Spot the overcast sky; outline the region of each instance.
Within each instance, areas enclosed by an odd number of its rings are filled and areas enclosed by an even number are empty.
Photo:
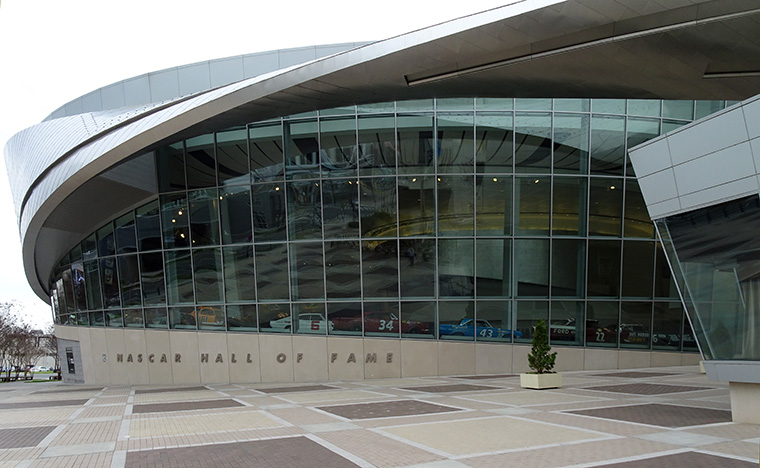
[[[215,58],[272,50],[323,44],[379,40],[512,2],[508,0],[471,0],[460,2],[383,0],[372,2],[333,0],[250,1],[138,0],[117,3],[103,0],[0,0],[0,147],[18,131],[37,123],[66,102],[111,83],[152,71]],[[0,233],[1,257],[4,267],[0,269],[0,302],[20,301],[36,325],[52,323],[50,308],[31,291],[23,271],[18,230],[3,159],[0,163],[0,219],[4,228]]]

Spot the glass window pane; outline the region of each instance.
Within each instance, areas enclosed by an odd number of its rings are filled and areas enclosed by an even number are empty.
[[[534,113],[528,114],[515,113],[515,172],[532,173],[546,173],[550,171],[552,150],[551,139],[551,115]]]
[[[332,328],[328,329],[328,333],[332,335],[347,335],[362,336],[362,310],[360,302],[328,302],[327,306],[328,320],[333,324]]]
[[[402,174],[424,174],[433,172],[435,160],[433,138],[433,117],[425,115],[400,115],[397,120],[398,130],[398,171]]]
[[[474,212],[474,200],[473,196],[474,180],[472,176],[454,176],[446,175],[438,177],[438,231],[440,236],[465,236],[473,234]]]
[[[196,306],[196,307],[191,314],[197,321],[200,329],[209,330],[225,330],[225,323],[224,310],[222,306],[210,306],[207,305],[203,306]]]
[[[89,326],[89,314],[85,312],[86,313],[82,313],[76,314],[76,324],[79,326]]]
[[[91,310],[95,310],[103,308],[102,303],[102,299],[100,279],[97,260],[90,261],[84,261],[84,267],[85,281],[88,309]]]
[[[97,258],[97,246],[98,246],[95,233],[93,233],[82,241],[81,244],[83,255],[83,260],[91,260]]]
[[[160,198],[161,206],[161,219],[163,230],[164,248],[168,249],[180,247],[186,247],[190,245],[189,224],[187,201],[185,194],[166,195]]]
[[[401,297],[406,298],[427,298],[435,296],[435,239],[406,239],[401,241],[400,246],[401,260],[400,277]]]
[[[433,235],[435,228],[436,205],[435,200],[435,178],[431,176],[422,176],[412,177],[408,176],[398,179],[399,229],[399,236]]]
[[[165,270],[168,304],[183,304],[195,302],[193,289],[192,272],[192,266],[190,250],[176,250],[164,252],[166,271]]]
[[[616,297],[620,295],[620,241],[590,240],[588,248],[588,266],[587,295],[591,297],[610,296]]]
[[[250,161],[250,168],[253,182],[278,180],[282,180],[284,173],[282,134],[282,125],[280,123],[252,127],[249,129]]]
[[[345,118],[324,120],[320,121],[321,131],[320,141],[321,145],[321,166],[324,177],[356,177],[358,154],[356,135],[356,117],[352,116]]]
[[[585,174],[588,170],[589,138],[589,117],[586,115],[556,114],[554,118],[554,173],[578,173]]]
[[[623,198],[622,179],[614,178],[592,178],[590,181],[589,192],[589,236],[614,236],[619,237],[621,234],[621,229]]]
[[[512,233],[512,180],[510,176],[502,177],[487,177],[477,177],[476,182],[476,230],[478,235],[504,236]]]
[[[438,140],[437,149],[438,173],[472,173],[474,169],[474,131],[472,114],[437,114],[437,124]],[[473,100],[469,100],[471,107]]]
[[[297,243],[291,244],[290,249],[291,263],[292,297],[294,300],[303,299],[324,299],[325,295],[324,286],[324,276],[322,242],[310,242],[308,243]],[[263,274],[260,270],[259,275]]]
[[[243,331],[258,331],[258,322],[256,305],[250,304],[242,304],[238,305],[226,305],[226,318],[228,331],[232,331],[236,332]]]
[[[724,101],[695,101],[695,114],[694,118],[695,120],[699,119],[723,109],[724,107]]]
[[[140,265],[143,302],[146,305],[151,305],[166,304],[166,292],[164,282],[164,271],[163,256],[161,252],[154,252],[152,253],[144,253],[140,255]]]
[[[694,101],[688,100],[664,100],[662,103],[662,118],[670,118],[686,120],[692,120],[694,108]]]
[[[254,237],[256,242],[285,241],[287,236],[286,231],[286,213],[284,184],[261,184],[252,187],[252,204]]]
[[[399,323],[399,304],[396,302],[364,302],[364,328],[365,336],[378,336],[399,338]]]
[[[158,250],[161,249],[161,233],[159,217],[159,207],[157,200],[136,209],[137,244],[140,251]]]
[[[396,180],[392,177],[380,177],[376,178],[360,178],[361,214],[361,225],[362,237],[388,237],[397,235],[396,222]]]
[[[164,308],[147,308],[144,310],[145,318],[145,326],[148,328],[164,328],[164,329],[168,327],[167,310],[164,306]]]
[[[324,230],[324,238],[358,238],[359,234],[358,203],[358,183],[355,179],[341,179],[325,180],[322,185]]]
[[[90,326],[96,326],[101,327],[105,326],[105,321],[104,314],[101,310],[96,312],[89,312],[89,320]]]
[[[224,244],[251,242],[253,238],[251,219],[251,203],[249,187],[227,187],[220,190],[219,195],[221,231],[222,239]]]
[[[73,287],[75,307],[77,311],[84,311],[88,310],[87,305],[87,295],[86,280],[83,263],[80,260],[71,264],[71,271]]]
[[[115,220],[115,234],[117,253],[119,254],[136,252],[137,249],[136,240],[135,221],[133,212],[129,212]]]
[[[511,239],[476,239],[477,260],[476,297],[500,297],[504,298],[511,297]]]
[[[590,150],[591,155],[590,164],[590,170],[592,174],[622,175],[624,164],[626,158],[625,151],[625,121],[623,117],[600,116],[594,115],[591,121],[591,127]]]
[[[552,258],[551,279],[552,283],[551,290],[552,297],[571,297],[580,298],[584,297],[585,268],[585,241],[573,239],[552,239]]]
[[[169,325],[171,329],[189,329],[193,330],[197,329],[197,322],[194,316],[194,307],[190,306],[186,306],[184,307],[171,307],[168,309],[169,317]]]
[[[156,150],[156,163],[158,178],[159,191],[162,193],[176,191],[181,191],[186,189],[185,176],[185,167],[184,148],[183,141],[175,144],[162,147]]]
[[[360,116],[358,122],[359,162],[360,175],[386,174],[395,172],[396,166],[395,118],[391,116],[369,117]]]
[[[334,242],[325,242],[325,255],[326,289],[328,299],[349,298],[361,299],[361,284],[360,255],[358,243],[354,242]]]
[[[431,302],[401,302],[401,317],[399,324],[402,337],[417,338],[435,338],[435,303]]]
[[[121,310],[108,310],[104,312],[105,326],[110,327],[124,327],[124,321],[123,316]]]
[[[653,327],[651,340],[653,349],[671,350],[676,351],[680,350],[681,344],[681,333],[682,327],[683,309],[680,302],[656,302],[654,305],[654,310]]]
[[[626,179],[625,204],[624,233],[624,237],[633,237],[654,238],[654,226],[649,216],[638,182],[632,179]]]
[[[549,297],[549,239],[515,239],[515,258],[514,271],[517,297]]]
[[[474,243],[472,239],[440,239],[438,243],[438,262],[439,270],[438,274],[439,292],[439,297],[474,297]]]
[[[522,333],[512,330],[511,302],[507,301],[476,301],[477,326],[476,341],[497,341],[508,342],[512,341],[513,335],[520,337]]]
[[[325,305],[322,301],[318,303],[297,303],[292,305],[292,316],[299,318],[295,321],[294,332],[300,334],[325,335],[329,326],[325,316]],[[275,326],[273,322],[271,326]]]
[[[76,310],[75,305],[74,292],[74,288],[71,271],[67,267],[62,273],[64,287],[66,308],[67,312],[73,312]]]
[[[434,104],[433,99],[422,99],[418,100],[399,101],[396,103],[398,112],[409,111],[423,111],[427,110],[432,111],[434,108]]]
[[[659,135],[660,135],[660,121],[656,119],[650,119],[628,118],[627,125],[627,148],[630,149]],[[626,174],[630,176],[635,176],[631,163],[628,160]]]
[[[592,99],[592,111],[596,113],[625,114],[626,110],[626,99]]]
[[[551,304],[551,320],[548,326],[549,332],[550,343],[565,346],[583,346],[584,342],[584,335],[587,337],[594,334],[596,330],[592,322],[583,327],[586,330],[577,330],[584,322],[585,310],[584,303],[579,301],[553,301]]]
[[[650,342],[650,329],[652,321],[652,304],[648,302],[623,302],[621,305],[621,321],[619,329],[620,348],[649,348]]]
[[[520,110],[552,110],[552,100],[544,98],[515,98],[515,109]]]
[[[290,298],[289,289],[289,281],[287,248],[285,244],[263,244],[255,246],[256,276],[258,298],[259,301],[275,300],[287,300]]]
[[[515,203],[519,206],[518,217],[516,224],[517,229],[516,234],[523,235],[533,234],[534,235],[541,234],[548,235],[550,228],[551,198],[551,181],[550,177],[518,177],[515,182]]]
[[[654,242],[629,241],[627,239],[623,244],[623,266],[622,297],[651,298],[653,293],[652,289],[653,281],[654,259]]]
[[[122,307],[138,307],[142,305],[141,301],[140,272],[138,264],[137,255],[123,255],[118,257],[118,265],[122,303]]]
[[[617,332],[619,320],[619,303],[611,301],[591,301],[587,303],[587,333],[586,346],[593,347],[616,347],[618,334]]]
[[[222,302],[222,272],[221,253],[219,248],[211,248],[209,249],[194,249],[192,252],[193,270],[195,281],[195,289],[196,301],[199,303]]]
[[[196,189],[212,187],[216,186],[216,163],[214,153],[214,138],[213,134],[207,134],[192,138],[186,141],[186,156],[187,178],[188,189]]]
[[[291,182],[287,184],[288,190],[288,221],[290,240],[305,239],[322,239],[322,225],[321,192],[318,182],[310,181],[304,182]]]
[[[632,99],[628,101],[628,115],[634,115],[656,117],[660,117],[660,109],[661,101],[652,99]]]
[[[515,332],[514,342],[531,342],[533,337],[533,333],[536,323],[540,320],[549,321],[549,305],[548,301],[518,301],[516,304],[515,320],[516,324],[515,328],[522,336]]]
[[[474,301],[441,301],[438,303],[439,317],[439,339],[446,340],[473,341],[476,331],[474,312]]]
[[[98,255],[101,257],[115,254],[115,243],[112,224],[109,223],[97,230]]]
[[[514,106],[514,100],[511,98],[476,98],[476,108],[478,111],[487,110],[512,110]]]
[[[255,280],[253,247],[250,245],[227,247],[223,248],[224,273],[225,297],[227,302],[243,302],[256,300],[255,287]]]
[[[248,143],[246,135],[246,129],[237,129],[216,133],[216,142],[217,167],[218,173],[219,185],[248,184],[250,180],[248,164]]]
[[[286,175],[288,179],[318,178],[320,175],[320,158],[318,136],[318,121],[292,122],[286,121],[283,123],[285,139],[285,145]]]
[[[655,297],[660,298],[671,298],[678,299],[679,297],[677,286],[660,243],[656,241],[656,260],[654,273]]]
[[[135,309],[127,309],[123,311],[124,316],[125,327],[142,328],[145,326],[143,314],[143,309],[139,308]]]
[[[396,240],[369,242],[362,242],[362,271],[364,294],[364,298],[397,298],[399,294],[398,271],[398,249]]]
[[[118,275],[116,261],[116,257],[107,257],[100,260],[101,283],[103,291],[103,302],[104,308],[120,308],[120,294],[118,280]]]
[[[190,221],[192,241],[192,245],[195,247],[210,245],[218,245],[220,236],[219,231],[218,204],[218,195],[216,189],[209,189],[205,190],[193,191],[188,193],[188,197],[190,204]]]
[[[478,173],[513,173],[513,138],[514,138],[512,114],[477,114],[476,119],[476,132],[475,136],[476,152],[476,165]]]
[[[590,99],[554,99],[554,110],[557,111],[585,112],[589,112],[590,108]]]
[[[383,113],[394,112],[395,108],[395,102],[387,102],[383,103],[379,103],[361,104],[357,105],[357,113]]]
[[[258,304],[259,324],[259,329],[264,332],[285,333],[291,333],[290,314],[290,304]]]
[[[472,98],[440,98],[436,100],[436,110],[440,112],[440,111],[451,110],[473,110],[474,102]]]
[[[554,177],[553,202],[552,231],[553,235],[575,235],[585,235],[586,219],[587,182],[585,178]]]

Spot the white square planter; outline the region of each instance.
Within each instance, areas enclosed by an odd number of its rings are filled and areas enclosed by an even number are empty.
[[[525,373],[520,375],[520,379],[521,387],[535,389],[543,389],[558,388],[562,386],[562,381],[561,374],[557,373],[533,374]]]

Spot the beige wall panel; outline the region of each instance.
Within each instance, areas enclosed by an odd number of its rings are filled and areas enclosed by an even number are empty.
[[[60,336],[61,338],[79,342],[81,355],[82,367],[81,372],[86,384],[90,384],[95,383],[100,384],[104,384],[108,381],[99,379],[108,379],[108,373],[107,369],[104,365],[100,370],[96,368],[95,356],[92,352],[90,333],[90,328],[82,328],[72,333],[67,330],[68,334],[69,333],[67,337]],[[64,377],[66,372],[66,362],[59,363]],[[99,353],[97,356],[102,362],[102,358]],[[66,327],[70,329],[75,327]]]
[[[690,365],[699,365],[702,360],[701,354],[697,353],[681,353],[681,365],[689,366]]]
[[[144,385],[150,383],[147,362],[147,347],[145,333],[144,329],[130,329],[126,328],[124,332],[125,345],[127,355],[124,356],[124,363],[117,363],[128,373],[129,383],[133,385]]]
[[[399,378],[401,375],[401,351],[400,340],[396,339],[373,339],[365,338],[363,355],[356,355],[357,364],[364,366],[364,374],[366,379],[391,378]]]
[[[201,380],[204,384],[209,383],[230,383],[229,361],[230,357],[227,347],[227,342],[226,333],[213,333],[207,332],[198,334],[198,351]]]
[[[729,383],[732,416],[733,422],[738,423],[760,424],[760,405],[757,404],[760,399],[760,384],[732,382]]]
[[[146,365],[148,370],[149,384],[158,385],[173,384],[173,379],[172,368],[173,356],[171,351],[169,331],[145,329],[146,347]],[[167,362],[161,362],[164,357]]]
[[[428,341],[416,340],[401,340],[400,344],[401,374],[402,377],[417,377],[434,376],[438,375],[438,364],[437,343],[433,340]]]
[[[105,336],[108,352],[109,372],[110,384],[120,385],[121,384],[129,384],[129,373],[125,365],[134,365],[135,362],[127,363],[127,352],[125,340],[125,332],[123,328],[107,328],[105,330]],[[120,354],[123,361],[119,362]]]
[[[439,375],[443,376],[458,375],[466,375],[475,373],[475,346],[474,342],[457,342],[439,341],[438,345],[439,355]]]
[[[475,363],[475,374],[503,374],[512,372],[512,360],[513,346],[499,343],[478,343],[475,347],[476,358]]]
[[[364,379],[364,367],[362,362],[357,358],[355,362],[349,362],[349,356],[363,356],[364,346],[363,339],[359,338],[349,338],[328,338],[327,342],[328,352],[328,380],[360,380]]]
[[[618,357],[618,369],[627,369],[646,368],[651,366],[651,351],[638,351],[626,350],[620,349]]]
[[[305,336],[294,335],[293,340],[294,380],[298,382],[311,382],[324,381],[328,380],[328,349],[326,336]]]
[[[171,354],[169,358],[172,368],[173,383],[178,384],[182,384],[189,383],[196,384],[201,382],[199,364],[200,358],[199,353],[198,332],[191,332],[173,331],[169,333],[170,340]]]
[[[557,357],[555,363],[555,371],[561,372],[564,371],[575,371],[584,369],[584,349],[579,347],[578,348],[566,347],[553,347],[552,350],[557,352]]]
[[[230,381],[236,383],[255,383],[261,381],[261,373],[259,349],[259,334],[227,333],[227,349],[230,354],[229,365]]]
[[[294,369],[293,365],[294,359],[293,350],[292,335],[286,334],[277,335],[275,334],[262,334],[259,339],[261,366],[261,382],[294,382]]]
[[[70,326],[58,325],[54,325],[54,331],[55,335],[60,338],[69,340],[78,341],[80,336],[79,332],[84,329],[81,327]]]
[[[116,362],[116,355],[109,354],[106,337],[106,332],[105,328],[88,328],[82,330],[80,334],[80,349],[81,349],[86,383],[94,383],[106,385],[110,383],[110,366]],[[106,362],[102,361],[104,353],[106,356]]]
[[[525,373],[530,371],[527,357],[531,350],[531,347],[528,345],[513,345],[512,362],[513,373]]]
[[[650,367],[657,367],[678,366],[682,365],[682,357],[681,353],[677,352],[652,352],[651,354]]]
[[[615,349],[598,349],[586,348],[584,351],[584,370],[597,370],[618,369],[618,351]]]

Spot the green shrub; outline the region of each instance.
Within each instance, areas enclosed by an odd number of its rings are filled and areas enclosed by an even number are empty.
[[[535,324],[534,334],[532,340],[532,346],[530,354],[528,356],[529,367],[537,374],[552,373],[555,363],[557,352],[550,353],[551,347],[549,344],[547,327],[544,320],[540,320]]]

